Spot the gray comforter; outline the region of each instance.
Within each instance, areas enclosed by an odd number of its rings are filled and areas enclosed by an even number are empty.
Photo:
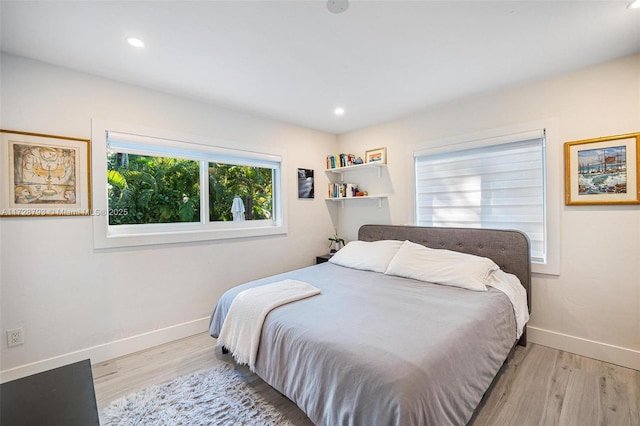
[[[461,425],[466,424],[515,342],[515,321],[512,305],[501,291],[477,292],[337,266],[330,263],[324,263],[248,283],[231,289],[222,296],[212,315],[210,334],[217,338],[233,298],[242,290],[288,278],[305,281],[321,289],[320,295],[279,307],[268,315],[263,326],[255,370],[260,377],[295,403],[318,425]]]

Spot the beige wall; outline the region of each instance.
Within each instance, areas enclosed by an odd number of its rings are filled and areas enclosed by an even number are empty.
[[[91,118],[111,120],[252,145],[268,146],[284,153],[286,164],[283,175],[288,187],[288,235],[284,236],[101,250],[93,250],[92,218],[88,217],[24,218],[0,218],[1,329],[24,328],[25,344],[8,349],[2,338],[1,367],[3,380],[63,364],[90,356],[93,362],[205,330],[214,305],[224,290],[245,281],[313,264],[317,255],[326,252],[327,237],[334,232],[334,224],[322,196],[304,200],[297,200],[297,167],[316,169],[318,187],[326,188],[326,177],[323,172],[325,153],[337,150],[335,136],[176,97],[9,55],[1,56],[1,128],[85,138],[91,138]]]
[[[417,144],[428,146],[431,141],[543,120],[553,122],[556,128],[555,145],[548,146],[549,154],[556,157],[560,204],[560,276],[534,275],[532,313],[529,336],[532,341],[640,369],[640,206],[564,206],[563,142],[640,131],[640,56],[633,56],[544,81],[458,101],[408,117],[338,136],[340,151],[362,153],[367,149],[386,146],[388,150],[388,176],[381,179],[365,180],[373,189],[392,192],[380,209],[371,202],[352,203],[339,211],[340,231],[351,240],[356,238],[358,226],[366,222],[401,224],[412,222],[411,202],[412,191],[411,147]]]

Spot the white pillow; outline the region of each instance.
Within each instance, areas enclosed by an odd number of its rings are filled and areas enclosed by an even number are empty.
[[[492,260],[483,257],[441,249],[432,249],[409,241],[405,241],[389,264],[384,274],[394,275],[439,284],[454,286],[476,291],[487,291],[486,285],[491,273],[499,268]]]
[[[394,240],[382,240],[373,242],[357,241],[353,241],[348,243],[340,250],[335,253],[328,261],[334,264],[361,270],[366,270],[383,273],[388,268],[389,263],[403,243],[402,241]]]

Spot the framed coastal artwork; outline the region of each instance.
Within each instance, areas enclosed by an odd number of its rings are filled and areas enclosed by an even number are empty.
[[[90,140],[77,138],[8,130],[0,130],[1,141],[0,152],[0,172],[3,176],[0,180],[0,216],[66,216],[89,215],[91,207],[90,180]]]
[[[564,144],[565,156],[565,205],[591,205],[640,204],[640,183],[638,171],[640,144],[640,133],[633,133],[569,142]]]
[[[379,162],[385,164],[386,164],[386,147],[384,147],[365,151],[365,163]]]

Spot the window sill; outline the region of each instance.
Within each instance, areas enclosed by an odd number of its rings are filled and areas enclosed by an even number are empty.
[[[215,228],[205,227],[200,224],[187,224],[178,231],[175,226],[165,231],[159,230],[157,226],[153,231],[145,231],[143,226],[137,227],[142,231],[137,233],[131,232],[123,233],[111,232],[103,233],[100,226],[94,226],[94,248],[99,249],[179,243],[210,241],[230,239],[282,235],[287,234],[287,229],[285,225],[268,225],[240,228],[235,227],[234,222],[228,222],[223,225]]]

